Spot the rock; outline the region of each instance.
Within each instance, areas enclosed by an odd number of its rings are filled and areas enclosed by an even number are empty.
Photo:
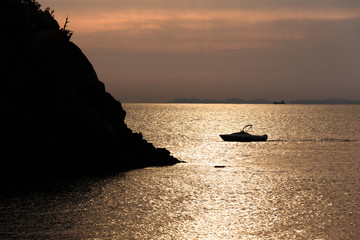
[[[180,162],[175,158],[165,149],[158,149],[143,139],[142,134],[134,133],[126,125],[124,121],[126,114],[121,104],[105,91],[105,86],[99,80],[93,67],[81,50],[65,36],[58,23],[54,20],[49,11],[42,11],[35,1],[29,0],[2,0],[0,4],[0,20],[5,28],[5,35],[1,37],[1,72],[1,110],[2,114],[1,127],[1,149],[2,177],[9,180],[22,178],[31,179],[36,177],[40,179],[63,177],[101,175],[140,167],[170,165]]]
[[[216,165],[213,167],[218,168],[225,168],[227,166],[221,165]]]

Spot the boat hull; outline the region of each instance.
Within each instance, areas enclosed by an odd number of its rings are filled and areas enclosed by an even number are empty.
[[[257,136],[259,135],[248,135],[244,136],[240,134],[225,134],[220,136],[224,141],[241,142],[253,142],[266,141],[268,137],[267,135]]]

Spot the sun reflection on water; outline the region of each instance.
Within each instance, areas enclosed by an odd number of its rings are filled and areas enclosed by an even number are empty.
[[[168,167],[155,167],[135,170],[107,178],[84,181],[71,186],[67,191],[50,194],[37,194],[24,198],[14,197],[4,201],[1,222],[8,225],[9,235],[15,239],[57,239],[61,237],[71,239],[358,239],[360,235],[360,124],[360,107],[320,106],[225,105],[125,104],[128,126],[135,131],[142,131],[144,137],[156,146],[168,148],[174,156],[188,162]],[[248,143],[224,142],[218,134],[235,132],[248,123],[254,124],[254,133],[270,135],[268,142]]]
[[[240,239],[275,239],[324,238],[342,235],[335,230],[331,230],[330,226],[339,227],[336,214],[345,214],[331,205],[334,201],[345,203],[343,196],[335,201],[333,194],[337,197],[343,186],[347,181],[341,171],[349,172],[355,184],[347,190],[353,192],[359,192],[359,180],[356,176],[359,171],[359,160],[343,164],[343,155],[345,150],[349,158],[360,151],[355,150],[356,140],[360,138],[360,128],[355,123],[356,115],[346,119],[357,134],[343,135],[350,132],[344,128],[342,114],[336,114],[337,109],[312,106],[233,105],[185,105],[156,105],[151,109],[163,112],[159,126],[152,126],[159,130],[155,135],[150,129],[148,138],[155,143],[164,144],[178,157],[188,162],[186,166],[181,166],[175,170],[176,174],[187,169],[183,177],[173,177],[179,180],[175,194],[184,194],[191,199],[184,204],[187,216],[192,216],[186,222],[184,229],[174,236],[184,236],[184,239],[200,236],[213,239],[229,238]],[[269,142],[241,143],[223,142],[217,135],[237,131],[245,125],[252,123],[257,134],[269,134]],[[342,143],[342,139],[355,139],[350,152],[347,145]],[[163,142],[160,135],[171,135],[170,141]],[[339,186],[331,184],[338,176],[341,180]],[[143,126],[132,123],[134,129],[143,129]],[[152,114],[149,112],[143,116],[151,121]],[[338,131],[327,131],[339,127]],[[323,141],[323,139],[334,139],[334,141]],[[339,131],[343,134],[339,140]]]

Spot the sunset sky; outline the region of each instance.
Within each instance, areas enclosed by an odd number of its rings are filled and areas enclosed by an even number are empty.
[[[69,29],[75,32],[71,40],[79,46],[92,63],[100,80],[105,83],[106,89],[117,99],[123,102],[164,102],[181,97],[189,98],[193,97],[218,99],[235,98],[252,99],[261,98],[272,100],[324,99],[335,97],[355,100],[360,98],[360,0],[354,0],[114,0],[38,0],[44,10],[47,6],[55,11],[55,17],[62,27],[68,15],[70,20]]]

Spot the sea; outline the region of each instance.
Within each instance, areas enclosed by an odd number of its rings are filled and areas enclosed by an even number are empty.
[[[127,103],[122,105],[126,112],[126,124],[135,132],[141,132],[146,139],[157,147],[165,147],[177,158],[185,162],[173,166],[144,168],[101,178],[82,179],[61,183],[56,189],[34,191],[29,193],[14,193],[1,198],[0,239],[289,239],[360,239],[360,105],[228,104],[155,104]],[[250,133],[259,135],[268,134],[267,142],[225,142],[218,135],[240,131],[247,124],[253,124]]]

